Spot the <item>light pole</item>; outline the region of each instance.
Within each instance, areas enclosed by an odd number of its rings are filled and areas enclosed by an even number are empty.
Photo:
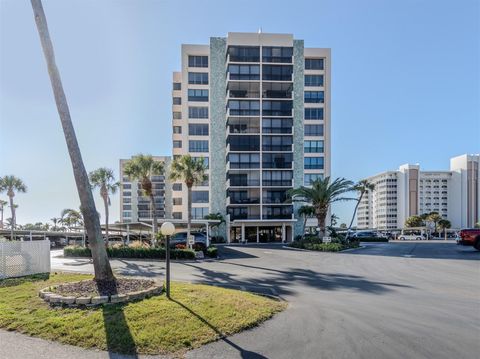
[[[166,238],[166,294],[167,298],[170,298],[170,237],[175,231],[175,225],[170,222],[164,222],[161,226],[160,231]]]

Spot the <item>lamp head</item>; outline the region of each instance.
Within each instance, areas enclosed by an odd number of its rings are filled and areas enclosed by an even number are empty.
[[[164,222],[161,226],[160,231],[162,234],[163,235],[168,236],[172,235],[175,231],[175,227],[173,223],[169,222]]]

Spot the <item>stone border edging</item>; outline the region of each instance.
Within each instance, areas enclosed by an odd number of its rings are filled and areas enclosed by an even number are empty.
[[[71,307],[78,307],[83,306],[92,307],[107,304],[114,304],[130,302],[143,299],[157,295],[161,295],[163,291],[163,286],[156,284],[147,289],[126,294],[119,294],[108,296],[86,296],[88,297],[63,296],[52,291],[57,286],[52,286],[44,288],[39,291],[39,297],[51,305],[65,305]]]

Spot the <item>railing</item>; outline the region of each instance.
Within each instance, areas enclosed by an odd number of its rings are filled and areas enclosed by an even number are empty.
[[[50,240],[42,240],[40,241],[27,241],[23,242],[19,241],[0,242],[0,279],[23,276],[41,273],[49,273],[51,268],[50,265]]]
[[[230,203],[233,204],[259,204],[260,202],[260,198],[249,198],[239,199],[230,197]]]
[[[246,180],[238,181],[230,179],[230,186],[235,187],[241,187],[256,186],[260,186],[260,180]]]

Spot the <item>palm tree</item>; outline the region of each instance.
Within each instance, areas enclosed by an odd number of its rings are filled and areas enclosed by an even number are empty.
[[[152,176],[160,175],[164,174],[164,166],[162,162],[156,160],[150,155],[138,154],[140,155],[135,156],[130,160],[125,163],[124,170],[124,174],[130,178],[130,180],[135,180],[140,182],[144,195],[150,198],[150,203],[153,226],[152,243],[155,239],[158,226],[156,213],[154,193],[155,192],[151,180]]]
[[[9,199],[11,211],[12,224],[11,229],[11,240],[15,239],[14,238],[14,230],[16,223],[16,213],[15,206],[13,202],[13,199],[15,195],[15,192],[20,193],[24,193],[28,190],[26,186],[21,179],[16,177],[12,175],[6,175],[0,179],[0,193],[6,192]]]
[[[428,220],[426,221],[433,222],[434,224],[434,233],[437,233],[437,229],[439,221],[442,220],[442,216],[437,212],[433,212],[429,213],[426,219]]]
[[[446,231],[446,229],[452,228],[451,227],[451,222],[449,220],[441,218],[438,222],[438,226],[441,230]]]
[[[345,179],[346,178],[337,178],[332,182],[330,182],[330,177],[325,177],[324,179],[320,178],[317,179],[311,183],[311,187],[306,187],[302,186],[298,188],[290,190],[288,192],[293,201],[308,202],[314,207],[316,216],[320,230],[318,234],[319,238],[323,238],[325,231],[325,222],[328,211],[331,204],[338,201],[353,200],[353,198],[349,198],[343,197],[344,194],[352,190],[353,182]]]
[[[205,216],[204,215],[204,219],[209,220],[214,220],[219,221],[221,222],[212,225],[211,227],[212,229],[215,228],[218,230],[219,226],[223,223],[225,223],[225,220],[222,214],[218,212],[219,213],[211,213]],[[217,236],[218,238],[218,234],[217,232]]]
[[[91,249],[95,275],[94,279],[98,281],[111,281],[115,280],[103,241],[99,217],[96,210],[87,172],[86,172],[70,115],[69,109],[58,69],[56,65],[53,47],[49,33],[46,19],[41,0],[31,0],[35,20],[46,62],[57,107],[71,161],[78,192],[80,198],[81,208],[83,215]]]
[[[367,180],[362,180],[360,181],[354,185],[352,189],[360,193],[360,195],[358,198],[353,214],[347,233],[347,238],[348,238],[355,218],[358,207],[365,193],[369,191],[373,191],[375,189],[375,185]]]
[[[195,159],[188,154],[177,158],[171,163],[170,179],[174,181],[182,181],[186,184],[188,193],[187,200],[187,238],[189,238],[191,230],[191,218],[192,206],[191,199],[193,186],[199,184],[207,179],[207,175],[205,174],[206,166],[203,158]]]
[[[409,217],[408,217],[405,222],[405,226],[408,227],[421,227],[424,225],[424,221],[421,216],[414,215]]]
[[[74,229],[72,227],[84,226],[84,220],[81,212],[73,209],[64,209],[61,213],[61,222],[70,230]]]
[[[51,220],[53,224],[53,228],[52,229],[53,231],[57,231],[58,229],[57,224],[60,224],[61,222],[61,218],[54,217],[49,220]]]
[[[4,227],[4,208],[8,203],[7,201],[1,200],[0,201],[0,213],[1,217],[0,222],[0,229],[3,229]]]
[[[304,220],[303,226],[303,230],[301,238],[304,239],[305,236],[306,226],[307,219],[314,216],[315,214],[315,209],[313,206],[309,205],[302,205],[297,211],[297,212],[299,216],[303,216]]]
[[[100,168],[96,170],[89,173],[89,177],[92,188],[100,188],[100,194],[102,198],[104,203],[105,213],[105,221],[106,241],[107,246],[109,242],[109,208],[108,208],[111,203],[109,194],[115,194],[120,184],[115,181],[113,170],[106,168]]]

